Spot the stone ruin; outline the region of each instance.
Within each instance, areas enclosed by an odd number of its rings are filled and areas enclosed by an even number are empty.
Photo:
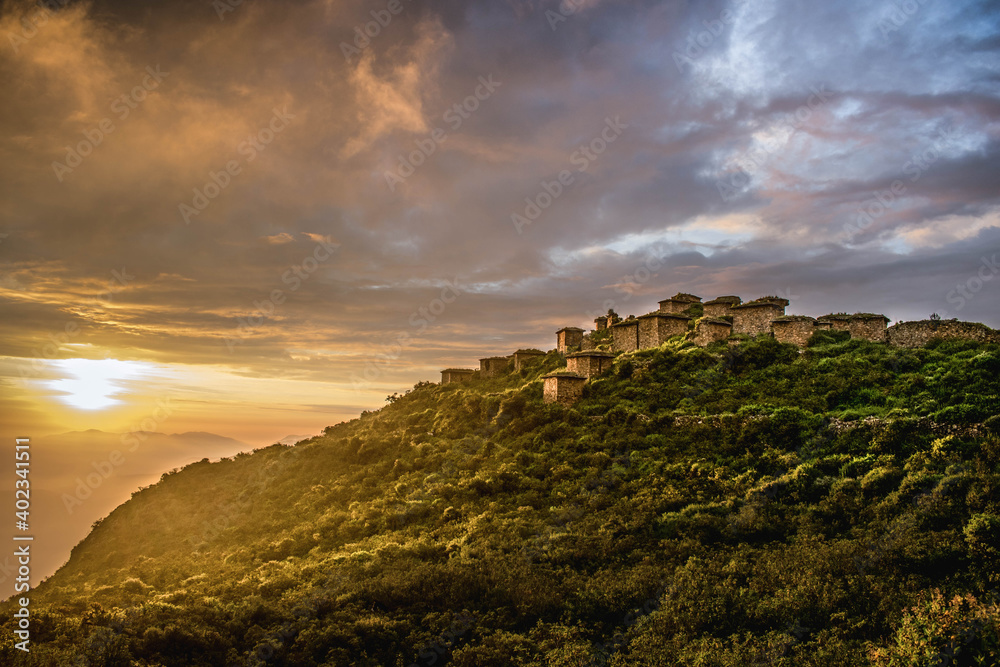
[[[611,368],[615,355],[610,352],[593,350],[591,351],[584,351],[567,355],[567,371],[578,374],[588,378],[600,375]]]
[[[543,402],[548,403],[558,403],[569,406],[579,400],[582,395],[583,389],[589,378],[574,373],[566,372],[559,372],[543,376]]]
[[[480,377],[485,378],[497,377],[506,373],[509,368],[511,357],[489,357],[480,359]]]
[[[441,371],[442,378],[441,380],[441,384],[447,384],[453,382],[466,382],[472,379],[477,371],[470,369],[446,369]]]
[[[585,330],[577,327],[566,327],[556,332],[557,338],[557,351],[564,354],[575,349],[579,349],[583,341]]]
[[[881,314],[865,313],[836,313],[815,318],[803,315],[785,315],[788,299],[769,295],[744,303],[739,296],[721,296],[703,303],[699,296],[679,293],[658,303],[658,310],[638,317],[630,316],[623,320],[612,314],[594,319],[595,329],[590,335],[579,327],[566,327],[556,332],[556,351],[566,356],[566,369],[544,376],[543,394],[545,402],[572,403],[579,399],[587,382],[609,370],[618,354],[659,347],[671,338],[682,337],[702,347],[718,343],[736,344],[748,337],[768,335],[778,341],[804,348],[815,333],[821,331],[845,331],[853,338],[910,348],[923,346],[934,339],[954,339],[1000,343],[1000,332],[978,323],[936,319],[899,323],[887,328],[889,318]],[[454,368],[442,370],[442,384],[469,381],[477,377],[490,378],[526,368],[546,355],[541,349],[523,349],[505,357],[480,358],[480,370]],[[592,334],[611,329],[610,345]]]
[[[514,371],[519,371],[544,357],[546,353],[540,350],[534,349],[523,349],[516,351],[513,355]]]

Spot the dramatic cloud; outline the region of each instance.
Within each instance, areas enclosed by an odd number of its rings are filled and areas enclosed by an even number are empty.
[[[6,3],[0,15],[0,76],[5,83],[0,144],[0,300],[3,386],[20,394],[3,405],[15,424],[76,429],[75,414],[47,411],[43,383],[58,379],[49,359],[116,359],[171,367],[184,394],[176,420],[195,430],[212,400],[230,401],[234,437],[257,444],[328,424],[438,371],[523,346],[551,347],[555,328],[587,324],[610,303],[621,313],[642,314],[673,292],[791,296],[792,312],[877,311],[895,320],[938,314],[1000,325],[1000,277],[960,301],[953,293],[1000,251],[997,38],[1000,14],[991,2],[838,3],[539,0],[372,3],[328,0],[224,2],[130,2]],[[244,419],[263,404],[273,411],[270,423]],[[124,414],[95,426],[122,431],[131,417]],[[152,401],[159,389],[137,386],[135,402]]]

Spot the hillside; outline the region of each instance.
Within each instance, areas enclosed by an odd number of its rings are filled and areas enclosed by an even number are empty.
[[[32,653],[15,651],[11,604],[4,604],[0,663],[23,665],[442,665],[822,665],[999,664],[1000,611],[995,596],[1000,539],[1000,345],[953,341],[908,350],[820,332],[805,351],[763,337],[730,350],[724,342],[703,348],[673,340],[656,349],[619,355],[609,373],[589,383],[573,407],[543,403],[540,377],[564,365],[561,355],[549,353],[535,366],[499,377],[442,385],[423,383],[383,407],[291,447],[277,445],[213,463],[203,461],[162,477],[97,523],[66,565],[33,592]]]

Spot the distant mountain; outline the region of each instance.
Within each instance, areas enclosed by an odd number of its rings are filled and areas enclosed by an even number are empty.
[[[828,335],[802,349],[767,338],[698,348],[681,341],[618,356],[608,371],[589,380],[573,404],[545,403],[542,377],[564,367],[565,357],[554,352],[518,371],[442,385],[420,384],[382,409],[325,429],[323,435],[295,447],[276,445],[214,463],[197,461],[145,488],[93,526],[65,566],[32,593],[32,660],[15,661],[13,603],[0,604],[0,664],[217,666],[221,665],[474,667],[740,665],[997,665],[1000,613],[995,598],[1000,531],[1000,345],[952,341],[909,350]],[[191,461],[210,449],[185,444]]]
[[[71,550],[90,530],[93,523],[127,500],[138,488],[155,483],[166,472],[205,458],[215,460],[253,449],[249,444],[216,434],[195,432],[169,435],[155,432],[141,432],[121,434],[89,429],[33,438],[31,442],[31,476],[32,500],[30,525],[37,547],[31,574],[36,582],[52,573],[68,559]],[[1,466],[0,471],[0,497],[14,497],[13,466]],[[4,598],[13,592],[13,582],[0,576],[0,589]],[[5,566],[0,554],[0,573]]]

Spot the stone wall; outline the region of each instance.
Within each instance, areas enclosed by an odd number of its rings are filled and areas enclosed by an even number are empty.
[[[576,327],[567,327],[556,332],[557,338],[557,350],[561,353],[565,353],[573,348],[579,348],[584,334],[584,330]]]
[[[902,322],[888,328],[886,333],[888,342],[893,345],[910,348],[921,347],[935,338],[970,340],[981,342],[995,342],[1000,343],[1000,332],[978,323],[965,322],[954,320],[922,320],[924,321]]]
[[[718,318],[730,316],[732,307],[742,304],[742,299],[737,296],[722,296],[705,303],[703,313],[704,317]]]
[[[844,314],[838,314],[834,315],[829,315],[818,318],[818,322],[827,329],[839,331],[850,331],[850,324],[851,316]]]
[[[685,316],[660,313],[655,313],[639,317],[638,343],[639,349],[646,349],[658,347],[672,336],[686,334],[690,318]]]
[[[595,351],[593,352],[584,352],[572,354],[567,356],[567,371],[590,378],[597,376],[610,369],[613,363],[614,357],[612,353]]]
[[[453,382],[466,382],[470,380],[474,377],[475,371],[471,369],[446,369],[441,371],[442,378],[441,380],[441,384],[447,384]]]
[[[808,340],[816,330],[814,318],[803,316],[795,316],[776,319],[772,323],[772,330],[775,338],[778,342],[793,344],[801,347],[805,347]]]
[[[571,374],[552,374],[544,377],[543,392],[543,402],[548,403],[557,403],[569,405],[579,400],[588,378],[579,375]]]
[[[851,317],[848,323],[848,329],[852,339],[862,339],[877,342],[884,342],[886,339],[886,326],[889,319],[882,315],[857,315]]]
[[[510,359],[507,357],[493,357],[480,359],[480,374],[482,378],[489,378],[499,376],[508,372]]]
[[[724,320],[709,318],[702,318],[696,324],[695,335],[692,341],[699,346],[706,346],[714,342],[725,340],[731,335],[732,327],[731,323]]]
[[[608,325],[608,316],[602,316],[594,320],[595,324],[595,331],[601,331],[607,329]]]
[[[519,371],[531,364],[540,361],[545,355],[545,353],[539,350],[518,350],[513,354],[514,370]]]
[[[756,303],[752,302],[732,308],[731,312],[733,317],[733,334],[743,334],[754,336],[765,333],[770,333],[772,321],[784,315],[784,307],[775,303]]]
[[[659,302],[659,312],[666,314],[678,314],[690,307],[691,303],[686,301],[682,301],[671,298]]]
[[[629,352],[639,349],[639,337],[638,333],[639,325],[639,320],[628,320],[612,326],[612,347],[615,352]]]

